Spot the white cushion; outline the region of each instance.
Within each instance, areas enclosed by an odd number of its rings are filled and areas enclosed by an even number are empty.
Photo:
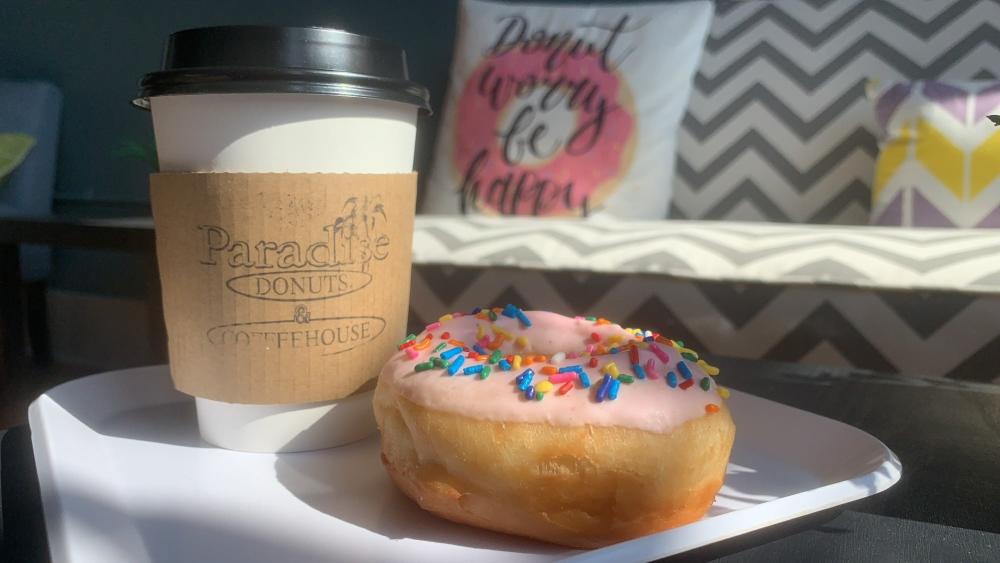
[[[676,138],[712,14],[713,4],[707,0],[654,4],[610,4],[560,5],[516,4],[463,0],[460,8],[459,31],[424,211],[430,213],[548,216],[607,216],[619,218],[664,219],[668,211],[675,158]]]
[[[783,284],[827,284],[878,289],[943,290],[976,293],[1000,293],[1000,229],[926,229],[887,227],[793,225],[700,221],[592,221],[513,218],[417,216],[414,243],[414,263],[482,267],[509,266],[519,268],[605,272],[621,274],[656,274],[686,279]]]

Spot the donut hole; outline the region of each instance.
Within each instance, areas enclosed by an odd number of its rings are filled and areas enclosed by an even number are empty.
[[[565,354],[567,358],[580,358],[591,354],[597,346],[609,349],[613,346],[624,347],[633,338],[620,328],[612,334],[607,335],[612,337],[620,332],[621,337],[611,342],[607,337],[603,336],[601,341],[595,341],[589,332],[583,334],[579,331],[569,331],[559,334],[535,335],[526,349],[504,346],[504,353],[511,354],[540,354],[550,358],[560,353]]]
[[[597,348],[609,349],[614,346],[624,348],[635,338],[616,325],[604,325],[611,328],[599,327],[581,327],[563,331],[548,331],[534,334],[527,349],[522,349],[504,344],[504,352],[512,354],[540,354],[550,358],[560,353],[564,354],[568,358],[580,358],[583,362],[585,356],[589,356]],[[592,334],[599,336],[601,340],[594,340]]]

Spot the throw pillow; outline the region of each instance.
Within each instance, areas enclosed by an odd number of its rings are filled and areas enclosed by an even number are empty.
[[[35,138],[30,135],[22,133],[0,133],[0,185],[4,184],[8,175],[21,164],[35,143]]]
[[[877,122],[884,134],[880,147],[873,184],[871,220],[872,224],[928,227],[1000,227],[1000,131],[985,116],[1000,111],[1000,82],[961,82],[921,81],[871,85],[869,91]]]
[[[443,117],[423,211],[429,213],[480,213],[494,215],[560,216],[665,219],[670,198],[677,135],[713,10],[711,1],[626,5],[544,5],[463,0],[460,7],[459,30]]]

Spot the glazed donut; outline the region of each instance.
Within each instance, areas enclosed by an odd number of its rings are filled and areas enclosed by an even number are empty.
[[[523,310],[511,306],[446,315],[417,335],[409,335],[381,372],[374,397],[375,416],[382,436],[382,462],[398,487],[426,510],[453,521],[574,547],[595,548],[693,522],[705,515],[723,481],[736,429],[724,400],[729,393],[713,381],[719,371],[678,342],[650,332],[624,328],[603,319],[567,317],[549,312]]]

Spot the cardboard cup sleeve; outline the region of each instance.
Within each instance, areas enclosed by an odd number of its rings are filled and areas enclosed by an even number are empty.
[[[172,378],[177,389],[189,395],[233,403],[258,404],[307,403],[345,398],[376,376],[406,332],[417,174],[291,174],[161,173],[151,175],[151,194]]]

